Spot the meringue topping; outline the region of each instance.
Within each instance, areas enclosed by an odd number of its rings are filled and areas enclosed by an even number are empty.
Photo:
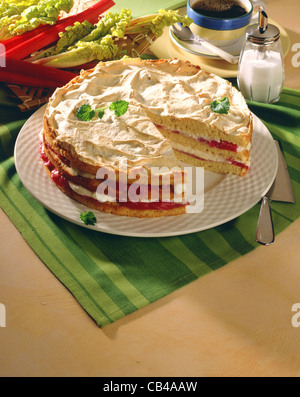
[[[58,144],[75,152],[80,160],[92,165],[100,166],[104,165],[117,166],[126,158],[128,167],[145,166],[165,166],[172,167],[179,164],[172,149],[170,141],[163,136],[149,119],[149,114],[196,120],[200,120],[208,126],[212,126],[227,134],[240,135],[248,130],[251,114],[242,95],[227,81],[180,60],[155,62],[129,58],[119,61],[100,63],[91,71],[83,71],[80,76],[67,86],[57,89],[50,99],[46,112],[49,123],[54,128]],[[80,120],[75,114],[82,104],[88,104],[94,109],[98,109],[118,100],[125,100],[129,102],[128,111],[118,118],[113,112],[106,112],[102,119],[96,116],[89,122]],[[210,107],[211,101],[228,96],[230,103],[229,114],[214,113]]]

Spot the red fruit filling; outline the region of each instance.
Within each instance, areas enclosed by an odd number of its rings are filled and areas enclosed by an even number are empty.
[[[168,210],[182,206],[187,204],[176,203],[172,202],[134,202],[129,201],[125,202],[120,202],[117,204],[136,210]],[[42,142],[40,142],[39,149],[41,158],[44,164],[51,172],[51,178],[54,183],[60,187],[69,189],[70,187],[68,181],[54,166],[50,161],[47,156],[44,150]],[[88,196],[82,196],[95,201],[100,202],[95,199]]]
[[[192,138],[199,141],[203,143],[208,145],[213,148],[215,147],[221,150],[226,150],[234,152],[237,152],[238,146],[239,145],[226,141],[222,140],[218,141],[214,140],[208,140],[204,138],[200,137],[198,138]],[[156,127],[161,129],[165,129],[170,132],[183,135],[184,136],[180,131],[174,130],[169,130],[160,125],[156,124],[155,125]]]
[[[225,161],[230,163],[241,168],[245,168],[247,169],[251,168],[247,165],[243,163],[237,161],[233,159],[229,158],[230,159],[225,159]],[[179,152],[187,155],[200,160],[205,161],[209,161],[211,160],[204,159],[193,154],[187,153],[183,151],[175,149],[175,150]]]

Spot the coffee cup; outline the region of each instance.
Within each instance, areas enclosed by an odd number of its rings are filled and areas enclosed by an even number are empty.
[[[265,1],[259,0],[187,0],[187,14],[193,21],[190,27],[193,32],[216,46],[221,47],[230,46],[236,44],[245,34],[248,24],[257,23],[258,19],[258,14],[254,14],[254,10],[260,6],[266,9]]]

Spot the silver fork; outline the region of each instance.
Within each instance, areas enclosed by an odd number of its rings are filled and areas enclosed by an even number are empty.
[[[190,28],[186,26],[184,27],[180,24],[177,25],[181,28],[178,28],[174,25],[171,26],[171,29],[175,36],[181,40],[184,41],[194,42],[199,44],[204,47],[208,50],[212,52],[213,54],[217,55],[221,58],[232,64],[234,64],[238,63],[240,57],[236,57],[232,55],[218,47],[210,43],[192,32]]]

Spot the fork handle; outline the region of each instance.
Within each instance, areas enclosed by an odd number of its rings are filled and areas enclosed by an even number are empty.
[[[195,35],[195,40],[196,42],[204,47],[208,50],[217,55],[221,58],[232,64],[234,64],[238,63],[239,59],[239,58],[232,55],[218,47],[210,43],[203,39],[199,38]]]
[[[273,243],[274,241],[274,230],[272,217],[270,205],[268,197],[264,196],[262,200],[256,231],[256,235],[255,237],[257,242],[263,245],[269,245]]]

